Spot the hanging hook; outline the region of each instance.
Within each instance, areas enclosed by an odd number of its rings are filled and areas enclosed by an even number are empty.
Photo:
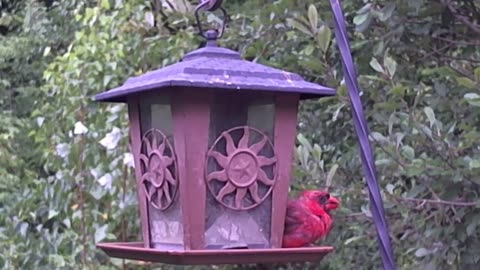
[[[208,40],[215,40],[222,37],[224,33],[226,24],[227,17],[227,13],[226,11],[221,5],[223,2],[223,0],[201,0],[201,2],[195,9],[195,16],[199,30],[201,36]],[[217,34],[215,35],[211,35],[212,31],[210,31],[204,32],[204,31],[201,24],[199,16],[199,11],[203,10],[212,12],[217,10],[217,8],[221,10],[223,14],[223,18],[222,25],[220,31],[216,30],[213,31]]]

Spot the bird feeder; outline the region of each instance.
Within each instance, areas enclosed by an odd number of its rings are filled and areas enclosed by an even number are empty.
[[[224,31],[200,31],[207,40],[206,46],[186,54],[180,62],[127,80],[123,85],[97,95],[95,100],[103,102],[122,102],[128,104],[131,143],[135,164],[136,184],[140,213],[143,243],[98,243],[98,247],[112,257],[176,264],[216,264],[315,261],[332,251],[333,247],[281,248],[291,172],[292,158],[296,134],[297,108],[300,100],[335,95],[335,90],[305,81],[298,75],[241,59],[238,52],[216,46],[216,40]],[[223,9],[211,1],[203,1],[195,11],[217,8]]]

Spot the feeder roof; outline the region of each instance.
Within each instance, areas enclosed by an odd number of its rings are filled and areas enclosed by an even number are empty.
[[[228,49],[219,47],[209,42],[206,47],[200,48],[185,55],[182,61],[163,68],[148,72],[142,75],[128,79],[122,86],[106,91],[95,96],[96,101],[117,102],[126,102],[127,96],[144,92],[155,91],[160,91],[174,87],[207,88],[223,91],[265,91],[295,93],[301,94],[301,99],[335,95],[335,90],[327,87],[305,81],[302,77],[297,74],[277,69],[241,59],[239,53]]]

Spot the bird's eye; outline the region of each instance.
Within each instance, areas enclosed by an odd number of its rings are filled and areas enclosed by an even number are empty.
[[[326,194],[319,197],[319,203],[323,205],[324,204],[330,199],[330,195],[328,194]]]

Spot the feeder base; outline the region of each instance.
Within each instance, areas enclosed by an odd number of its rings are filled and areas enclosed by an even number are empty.
[[[206,265],[262,263],[276,263],[299,262],[318,262],[326,255],[335,249],[329,246],[319,247],[293,248],[261,249],[240,249],[218,250],[201,250],[167,251],[149,248],[145,248],[141,242],[137,242],[125,243],[119,242],[117,243],[98,243],[96,247],[101,249],[108,255],[112,257],[143,261],[162,263],[180,265]]]

